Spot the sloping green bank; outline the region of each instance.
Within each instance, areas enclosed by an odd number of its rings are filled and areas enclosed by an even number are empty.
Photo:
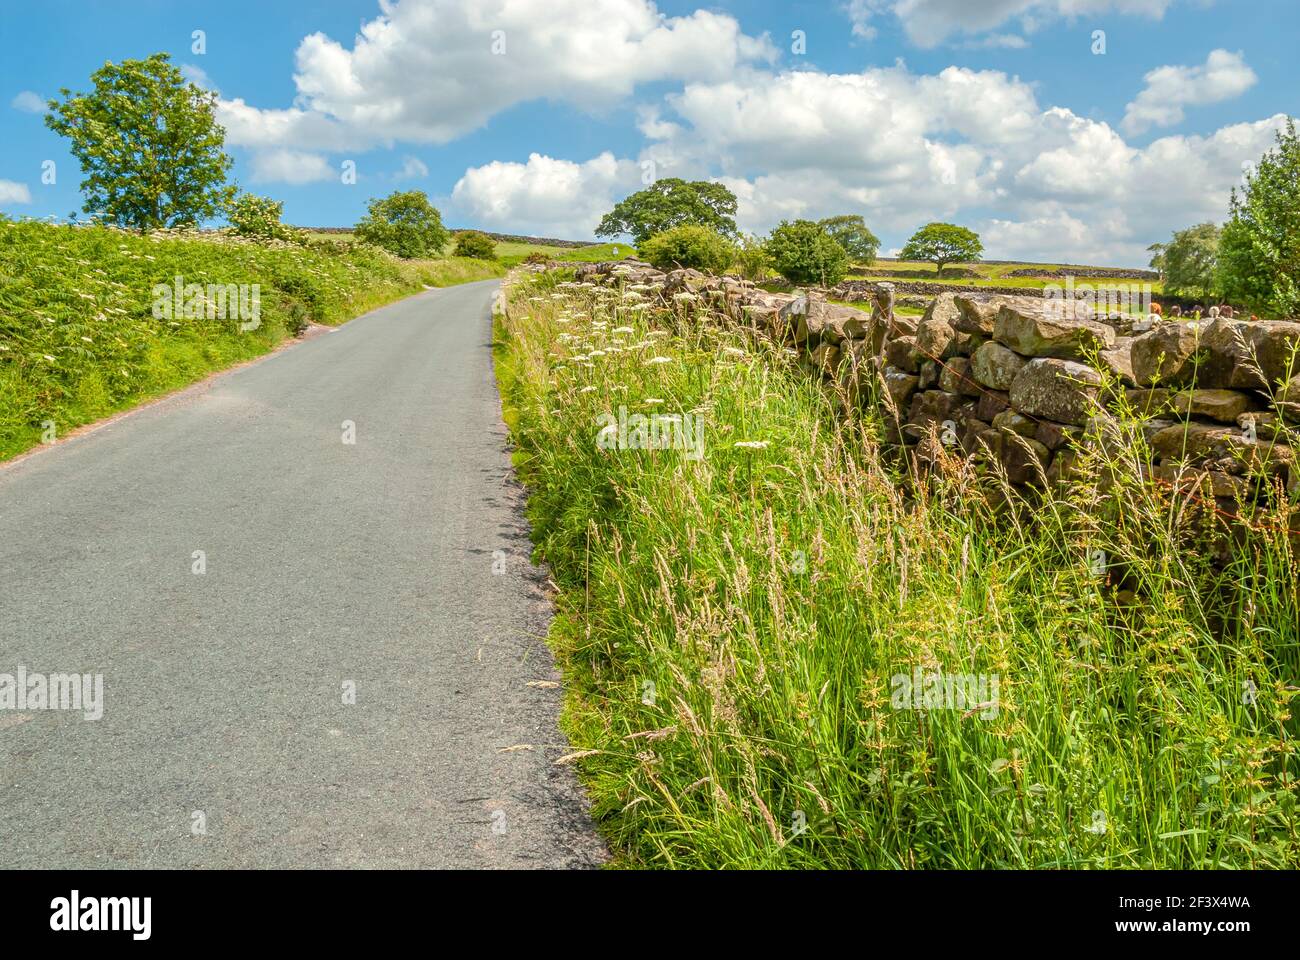
[[[265,353],[309,323],[337,324],[423,288],[484,279],[504,272],[497,264],[455,258],[407,263],[369,247],[322,242],[300,245],[257,242],[210,234],[143,235],[102,227],[72,227],[0,219],[0,460],[75,428],[193,382],[214,371]],[[187,316],[185,287],[193,283],[226,299],[200,305],[197,316]],[[160,298],[157,286],[181,290],[180,300]],[[257,285],[256,311],[253,307],[253,285]]]
[[[560,588],[551,639],[567,681],[565,723],[599,823],[625,865],[666,867],[1121,868],[1296,867],[1300,862],[1296,801],[1296,720],[1291,714],[1300,661],[1297,565],[1284,534],[1243,534],[1226,566],[1211,562],[1204,540],[1214,521],[1146,483],[1087,481],[1018,513],[992,509],[957,460],[914,488],[880,455],[870,419],[843,429],[829,401],[780,349],[696,317],[689,301],[666,311],[638,307],[638,293],[556,286],[553,277],[513,288],[509,316],[499,324],[498,365],[538,549]],[[1130,570],[1136,599],[1121,602],[1095,565],[1099,550],[1106,568]],[[1097,464],[1095,475],[1122,476],[1123,464]]]

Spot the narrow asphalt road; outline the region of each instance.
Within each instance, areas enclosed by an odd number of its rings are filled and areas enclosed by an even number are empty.
[[[0,470],[0,674],[103,674],[103,716],[94,721],[75,711],[0,709],[0,867],[572,867],[596,865],[605,857],[569,767],[552,762],[569,750],[556,725],[561,692],[544,636],[550,614],[543,573],[531,565],[520,491],[512,476],[491,361],[490,305],[497,284],[488,282],[429,292],[394,304]]]

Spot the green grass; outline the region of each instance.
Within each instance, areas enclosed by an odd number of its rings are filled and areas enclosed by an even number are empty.
[[[551,259],[569,262],[598,262],[628,255],[634,251],[630,244],[602,244],[580,247],[567,247],[506,241],[498,241],[496,245],[497,260],[504,269],[520,264],[532,253],[541,252]],[[354,235],[350,233],[333,233],[309,232],[308,236],[313,239],[326,242],[333,241],[344,244],[355,243]],[[449,256],[435,259],[431,262],[443,262],[458,259]],[[619,252],[617,257],[613,252],[616,248]]]
[[[1290,713],[1300,661],[1297,561],[1283,533],[1242,533],[1224,568],[1209,561],[1213,520],[1137,479],[1144,443],[1132,424],[1124,459],[1106,464],[1093,455],[1085,479],[1049,499],[1000,510],[979,491],[1008,492],[951,461],[925,483],[913,483],[876,442],[881,426],[866,413],[840,423],[841,402],[772,345],[681,311],[633,311],[632,302],[583,288],[556,288],[554,276],[514,287],[509,315],[498,324],[497,364],[538,549],[560,588],[550,638],[566,680],[565,726],[598,821],[623,866],[685,867],[1082,868],[1297,867],[1296,720]],[[597,418],[624,405],[633,413],[703,413],[706,456],[696,462],[677,450],[600,450]],[[919,668],[999,679],[997,713],[895,708],[891,700],[893,678]],[[1124,606],[1106,580],[1121,577],[1141,600]],[[1104,578],[1089,563],[1096,549],[1106,554]],[[765,449],[736,448],[736,441],[765,441]]]
[[[328,240],[304,246],[260,243],[211,234],[145,236],[103,227],[77,227],[0,220],[0,459],[11,457],[50,437],[60,438],[73,429],[191,383],[210,373],[268,352],[305,322],[336,324],[428,286],[442,286],[503,275],[503,265],[456,258],[405,263],[371,248]],[[152,314],[154,284],[171,284],[178,274],[188,283],[260,285],[261,326],[241,333],[239,319],[156,319]]]
[[[914,261],[877,261],[869,266],[858,265],[851,269],[846,280],[864,279],[935,283],[961,288],[1012,287],[1036,292],[1052,284],[1060,285],[1064,281],[1057,279],[1007,276],[1013,272],[1024,269],[1057,270],[1070,272],[1071,265],[1027,263],[979,263],[954,265],[947,268],[941,276],[936,270],[934,264]],[[1157,296],[1163,293],[1162,283],[1154,280],[1117,280],[1093,278],[1076,278],[1076,284],[1090,284],[1095,290],[1116,289],[1150,284],[1153,295]],[[973,270],[977,277],[962,276],[958,271]]]

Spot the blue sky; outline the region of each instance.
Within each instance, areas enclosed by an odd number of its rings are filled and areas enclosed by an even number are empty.
[[[741,197],[741,227],[763,232],[783,218],[861,212],[890,249],[929,219],[955,220],[981,230],[989,257],[1131,264],[1145,262],[1144,247],[1180,227],[1221,217],[1243,166],[1266,150],[1283,115],[1300,113],[1295,37],[1300,36],[1300,4],[1288,0],[1039,0],[846,0],[842,2],[651,3],[646,0],[552,0],[534,5],[485,0],[335,0],[317,3],[51,0],[21,7],[5,2],[0,94],[0,211],[12,216],[63,216],[80,207],[78,171],[62,140],[44,128],[35,98],[88,87],[88,77],[102,62],[166,51],[198,81],[219,91],[238,183],[285,201],[286,220],[303,225],[350,225],[372,197],[402,187],[426,190],[452,225],[584,239],[611,203],[656,175],[722,179]],[[340,182],[343,162],[356,163],[357,183]],[[56,163],[56,183],[41,183],[41,164]],[[204,31],[205,52],[193,50],[195,30]]]

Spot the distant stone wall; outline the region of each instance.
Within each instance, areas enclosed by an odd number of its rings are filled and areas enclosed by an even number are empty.
[[[1032,288],[1009,286],[982,285],[978,287],[913,280],[863,280],[845,280],[828,291],[830,298],[850,302],[870,302],[883,287],[892,287],[896,293],[911,298],[920,297],[931,298],[946,294],[974,296],[992,296],[1027,297],[1033,293]],[[1166,308],[1177,307],[1186,314],[1197,311],[1207,313],[1211,305],[1167,294],[1160,294],[1157,299]],[[1098,282],[1078,284],[1075,290],[1076,296],[1085,296],[1089,292],[1096,294],[1109,288],[1107,281],[1115,278],[1103,277]],[[1040,275],[1042,279],[1065,282],[1069,277]],[[1119,281],[1119,286],[1131,287],[1135,284]],[[1143,279],[1138,285],[1151,282]],[[1075,280],[1084,279],[1076,275]]]
[[[1013,485],[1046,486],[1069,476],[1083,449],[1113,436],[1120,404],[1136,413],[1153,454],[1152,477],[1210,501],[1221,513],[1234,514],[1240,501],[1300,493],[1300,473],[1286,424],[1300,424],[1300,322],[1244,320],[1217,314],[1201,319],[1101,315],[1087,303],[1034,296],[942,293],[919,319],[895,314],[893,285],[876,284],[868,311],[832,303],[815,293],[769,293],[745,281],[684,270],[664,273],[632,260],[578,266],[580,282],[639,284],[668,303],[699,298],[713,304],[731,322],[752,327],[797,350],[810,371],[840,388],[847,398],[878,397],[890,441],[923,469],[946,453],[1002,470]]]

